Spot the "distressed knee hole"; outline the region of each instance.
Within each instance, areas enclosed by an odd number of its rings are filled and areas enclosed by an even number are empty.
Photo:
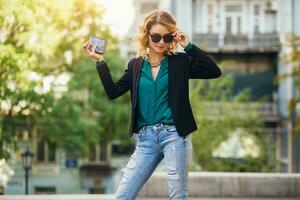
[[[171,149],[172,154],[175,154],[176,152],[176,147],[175,146],[171,146],[167,148]]]
[[[168,170],[167,175],[170,179],[179,180],[179,175],[176,169],[176,167],[170,166],[168,166]]]
[[[128,163],[127,164],[127,168],[131,169],[135,168],[137,164],[136,160],[137,156],[137,152],[134,152],[131,156],[131,157]]]
[[[175,146],[172,146],[172,153],[175,154],[176,150]]]
[[[179,175],[176,171],[175,173],[170,174],[172,173],[168,173],[168,177],[171,179],[175,180],[179,180]]]
[[[126,174],[124,174],[120,182],[122,185],[122,183],[126,183],[128,180],[128,176],[127,178]]]

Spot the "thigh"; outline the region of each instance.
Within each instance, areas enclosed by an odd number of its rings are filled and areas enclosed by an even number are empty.
[[[155,151],[151,150],[147,151],[144,149],[142,149],[137,146],[134,152],[131,156],[127,164],[117,190],[116,195],[116,199],[128,200],[135,199],[135,198],[142,187],[149,178],[155,169],[162,159],[163,155]]]
[[[164,127],[164,131],[162,135],[163,153],[164,153],[165,161],[169,163],[170,164],[172,163],[178,165],[177,168],[188,168],[192,160],[192,134],[190,134],[185,137],[181,137],[178,133],[174,125],[165,125]]]
[[[169,189],[169,195],[170,199],[188,199],[188,172],[189,164],[191,160],[192,148],[191,139],[191,135],[186,136],[185,138],[178,135],[176,129],[169,128],[164,131],[166,131],[165,144],[163,150],[167,174],[168,185]]]

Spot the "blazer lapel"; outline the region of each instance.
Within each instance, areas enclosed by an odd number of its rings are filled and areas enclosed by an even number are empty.
[[[174,74],[175,70],[174,66],[175,66],[174,60],[172,55],[168,55],[167,57],[168,61],[168,101],[169,107],[171,106],[170,101],[172,94],[173,89],[172,86],[174,85],[173,82]]]
[[[143,61],[143,59],[140,55],[136,60],[133,67],[134,67],[133,72],[133,79],[132,83],[133,83],[132,93],[133,97],[133,107],[134,109],[137,103],[137,99],[138,85],[139,80],[141,72],[141,68]]]

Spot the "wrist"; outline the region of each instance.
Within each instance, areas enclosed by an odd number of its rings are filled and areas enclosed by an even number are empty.
[[[184,49],[184,51],[187,51],[192,48],[192,43],[190,41]]]
[[[100,62],[104,61],[104,58],[95,58],[96,60],[96,62]]]
[[[186,43],[182,45],[183,48],[187,48],[189,44],[189,42]]]
[[[96,66],[97,68],[101,66],[106,63],[104,59],[103,59],[99,61],[96,61]]]

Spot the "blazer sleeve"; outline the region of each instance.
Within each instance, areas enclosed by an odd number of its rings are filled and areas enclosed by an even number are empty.
[[[191,45],[186,51],[189,57],[189,78],[192,79],[210,79],[219,77],[222,73],[220,69],[211,56],[208,55],[194,44],[191,44]]]
[[[97,71],[102,83],[104,88],[107,95],[110,100],[114,99],[120,96],[126,92],[130,89],[129,76],[129,70],[128,72],[129,62],[127,68],[124,72],[122,76],[115,82],[113,82],[110,71],[106,62],[96,62],[96,67]]]

